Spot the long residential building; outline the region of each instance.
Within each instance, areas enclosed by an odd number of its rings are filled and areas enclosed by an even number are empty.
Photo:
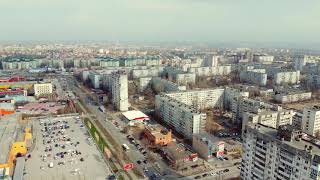
[[[167,93],[166,95],[179,101],[185,104],[193,107],[199,110],[201,109],[212,108],[223,108],[224,98],[224,91],[226,91],[222,88],[219,88],[215,89],[195,90],[180,92]]]
[[[240,81],[243,82],[254,84],[260,86],[266,86],[267,82],[267,75],[266,73],[262,71],[252,70],[246,70],[248,71],[244,71],[240,72]]]
[[[240,178],[244,180],[270,180],[274,179],[281,180],[316,180],[320,179],[320,152],[319,145],[304,139],[301,130],[296,130],[290,125],[281,126],[277,129],[258,124],[248,124],[245,128],[243,138],[243,152],[241,169]]]
[[[274,97],[275,101],[279,103],[288,103],[297,102],[301,101],[310,100],[312,96],[312,93],[310,92],[285,92],[277,94]]]
[[[296,84],[300,83],[300,71],[287,71],[285,72],[278,72],[274,74],[274,78],[273,81],[275,85],[280,85],[287,84],[291,85],[292,84]]]
[[[227,66],[222,66],[204,67],[196,67],[188,68],[188,72],[194,73],[198,76],[222,76],[229,75],[232,71],[232,67],[229,65],[225,65]]]
[[[205,127],[206,119],[206,114],[199,111],[191,106],[177,100],[165,94],[161,94],[156,96],[155,101],[155,110],[160,119],[166,123],[167,125],[183,135],[188,139],[192,139],[193,134],[197,134],[203,131]]]

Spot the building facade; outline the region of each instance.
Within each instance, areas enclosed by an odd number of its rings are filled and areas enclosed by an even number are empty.
[[[129,104],[128,101],[128,78],[126,73],[124,72],[126,71],[120,71],[112,73],[112,83],[111,87],[112,91],[112,101],[117,110],[122,111],[128,111]]]
[[[164,94],[161,94],[156,96],[155,101],[155,110],[159,118],[167,124],[167,125],[186,137],[186,138],[191,139],[192,139],[193,134],[196,134],[201,132],[205,129],[204,128],[206,121],[206,114],[198,111],[194,108],[173,98],[169,96]]]
[[[301,131],[295,129],[291,126],[281,126],[278,130],[273,128],[258,124],[248,124],[245,129],[243,144],[243,154],[240,177],[244,180],[260,179],[303,180],[318,180],[320,177],[320,151],[319,146],[302,139],[302,135]]]
[[[302,121],[302,128],[303,132],[304,132],[313,136],[317,135],[317,133],[320,133],[320,106],[314,106],[312,107],[308,107],[304,108],[303,112]]]
[[[35,96],[38,96],[52,94],[53,92],[53,85],[50,83],[42,83],[40,84],[34,84],[34,92]]]

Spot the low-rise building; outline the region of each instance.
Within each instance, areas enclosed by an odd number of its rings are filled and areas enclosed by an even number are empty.
[[[142,112],[137,110],[133,110],[131,111],[127,111],[122,113],[123,116],[125,121],[127,121],[129,125],[131,125],[145,123],[145,122],[150,120],[150,118]]]
[[[172,142],[172,132],[169,130],[163,128],[157,125],[149,125],[145,127],[144,134],[145,137],[149,142],[151,146],[164,146]]]
[[[171,166],[173,168],[178,171],[187,171],[191,169],[195,169],[195,168],[200,166],[203,165],[200,159],[198,159],[198,154],[190,152],[191,151],[186,150],[186,149],[183,145],[172,142],[173,143],[170,143],[166,146],[161,149],[162,153],[163,154],[165,158]]]
[[[207,133],[200,133],[202,134],[197,134],[193,135],[192,145],[193,149],[197,152],[199,156],[206,160],[210,160],[212,158],[216,157],[220,157],[224,156],[224,146],[225,142]]]

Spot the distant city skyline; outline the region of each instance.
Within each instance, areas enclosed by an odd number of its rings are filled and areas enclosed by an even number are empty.
[[[0,41],[26,41],[31,40],[48,41],[75,40],[120,41],[157,42],[199,42],[220,43],[231,42],[235,43],[242,42],[262,43],[263,42],[272,44],[276,43],[309,44],[319,44],[320,34],[320,25],[317,21],[320,17],[320,1],[313,0],[307,1],[289,0],[275,1],[277,0],[261,1],[250,0],[234,1],[228,0],[224,1],[212,0],[99,0],[57,0],[53,1],[47,0],[1,0],[0,5],[0,20],[2,24],[0,36]]]

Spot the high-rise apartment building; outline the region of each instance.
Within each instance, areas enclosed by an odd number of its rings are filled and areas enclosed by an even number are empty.
[[[315,135],[318,133],[320,133],[320,106],[315,106],[311,107],[308,107],[304,108],[303,112],[302,121],[302,130],[306,133],[314,136]]]
[[[277,129],[258,124],[248,124],[245,129],[243,143],[243,156],[240,177],[244,180],[300,180],[316,180],[320,179],[320,151],[319,146],[312,142],[304,139],[301,130],[296,130],[290,125],[281,126]]]
[[[193,134],[197,134],[204,131],[206,120],[206,114],[201,112],[197,110],[193,107],[177,100],[165,94],[161,94],[156,96],[155,103],[155,110],[160,119],[165,122],[170,127],[174,129],[189,139],[192,139]]]
[[[113,72],[112,75],[111,90],[112,88],[112,101],[114,105],[116,108],[117,109],[121,111],[128,111],[129,104],[128,101],[128,78],[126,73],[124,72],[126,71],[120,71],[120,70],[117,72]]]

